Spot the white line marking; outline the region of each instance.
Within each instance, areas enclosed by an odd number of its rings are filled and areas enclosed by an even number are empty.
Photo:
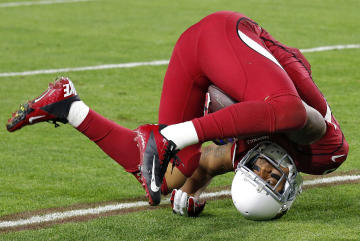
[[[85,209],[73,210],[69,211],[52,213],[40,216],[34,216],[30,218],[26,219],[22,219],[14,221],[6,221],[0,222],[0,228],[12,227],[44,222],[48,222],[61,219],[69,218],[77,216],[81,216],[94,214],[98,214],[111,211],[131,208],[135,207],[139,207],[148,206],[148,202],[140,201],[139,202],[127,203],[121,203],[113,205],[109,205],[101,207]]]
[[[47,74],[58,73],[82,71],[97,70],[108,69],[125,68],[129,68],[141,66],[150,66],[167,65],[169,62],[169,60],[154,60],[156,61],[144,62],[135,62],[115,64],[111,64],[92,66],[81,67],[67,68],[54,69],[42,70],[38,70],[19,72],[14,72],[0,73],[0,77],[24,76],[29,75]],[[360,44],[350,44],[352,45],[347,45],[325,46],[307,49],[300,49],[301,52],[315,52],[335,50],[349,49],[356,48],[360,48]]]
[[[20,2],[16,2],[0,3],[0,8],[11,7],[25,6],[38,5],[44,5],[55,4],[64,3],[81,2],[86,2],[91,0],[45,0],[43,1],[30,1]]]
[[[304,53],[309,52],[317,52],[333,50],[351,49],[356,48],[360,48],[360,44],[351,44],[347,45],[343,45],[329,46],[316,47],[316,48],[305,49],[299,50]]]
[[[318,184],[325,184],[337,182],[348,181],[352,181],[360,179],[360,175],[347,175],[343,176],[338,176],[323,178],[316,179],[312,180],[304,181],[303,185],[306,186],[310,186]]]
[[[31,217],[26,219],[22,219],[10,221],[0,221],[0,228],[6,228],[15,227],[34,224],[55,221],[75,217],[88,215],[105,213],[111,211],[126,209],[137,207],[144,207],[148,206],[148,202],[142,201],[136,201],[138,202],[126,203],[120,203],[111,205],[101,206],[96,208],[82,209],[60,212],[51,213],[43,215],[39,215]],[[360,175],[348,175],[344,176],[337,176],[325,178],[321,178],[313,180],[308,181],[304,181],[303,186],[310,186],[322,183],[328,184],[340,181],[349,181],[360,180]],[[211,193],[203,193],[200,197],[206,198],[217,197],[227,195],[231,195],[231,191],[229,190],[220,191]],[[169,204],[169,199],[166,199],[161,202],[161,204]]]
[[[167,60],[155,60],[157,61],[145,62],[136,62],[130,63],[114,64],[91,66],[84,67],[70,68],[55,69],[41,70],[30,71],[20,72],[0,73],[0,77],[18,76],[31,75],[43,74],[58,73],[73,71],[77,71],[96,70],[108,69],[121,68],[129,68],[141,66],[150,66],[165,65],[169,63],[169,61]]]

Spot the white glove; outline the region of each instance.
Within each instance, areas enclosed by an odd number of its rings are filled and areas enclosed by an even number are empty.
[[[200,202],[194,197],[189,195],[181,190],[173,189],[172,194],[170,199],[173,211],[175,214],[179,214],[183,216],[194,217],[195,217],[199,216],[203,209],[204,209],[206,202]]]

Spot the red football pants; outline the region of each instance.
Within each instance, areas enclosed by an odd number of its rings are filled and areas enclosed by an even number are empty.
[[[263,55],[268,51],[259,36],[261,29],[253,22],[240,13],[222,11],[210,15],[191,27],[182,34],[176,44],[165,76],[159,111],[159,124],[172,124],[192,120],[197,132],[200,142],[211,140],[217,138],[222,138],[238,136],[249,136],[301,128],[305,124],[306,113],[300,98],[291,80],[283,69],[275,61]],[[233,105],[215,113],[203,117],[203,105],[207,89],[210,84],[216,85],[239,103]],[[179,152],[180,159],[185,163],[184,167],[178,167],[185,173],[190,173],[196,168],[198,161],[192,158],[191,164],[185,157],[194,157],[199,150],[200,143]],[[251,41],[240,37],[240,33],[244,35]],[[263,53],[255,49],[259,47]]]
[[[77,130],[81,132],[100,147],[104,152],[119,164],[128,172],[132,173],[137,179],[139,182],[139,172],[140,156],[136,140],[135,142],[136,132],[121,126],[114,122],[109,120],[90,109],[89,113],[85,119],[77,129]],[[169,192],[165,179],[161,187],[162,194],[166,194]]]
[[[90,109],[89,113],[85,119],[77,129],[94,142],[107,154],[113,159],[117,162],[128,172],[135,172],[139,171],[138,166],[140,162],[140,157],[138,148],[137,143],[134,139],[136,135],[136,133],[129,129],[123,127],[110,120],[107,119]]]

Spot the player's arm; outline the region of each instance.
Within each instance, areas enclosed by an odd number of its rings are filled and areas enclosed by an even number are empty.
[[[303,100],[309,105],[316,108],[320,113],[324,117],[326,113],[327,109],[326,101],[314,82],[311,75],[311,67],[309,63],[299,49],[286,46],[275,39],[268,33],[263,28],[260,36],[263,41],[274,57],[276,58],[287,73],[293,82],[302,100]]]
[[[194,195],[200,189],[201,189],[209,183],[214,176],[220,175],[228,172],[233,171],[231,156],[231,148],[232,144],[218,146],[214,144],[210,144],[209,146],[202,148],[202,152],[198,167],[190,178],[188,178],[181,189],[183,191],[189,194]]]
[[[210,144],[210,145],[202,148],[202,153],[198,167],[190,178],[188,178],[183,186],[180,190],[174,189],[170,199],[173,211],[175,214],[179,214],[185,216],[196,217],[201,213],[205,206],[205,201],[199,201],[198,197],[210,182],[213,177],[233,170],[231,158],[231,148],[232,144],[222,145],[224,146],[218,146],[214,144]]]
[[[292,141],[298,144],[304,145],[308,145],[313,143],[320,139],[325,135],[326,131],[326,124],[324,119],[322,115],[315,109],[303,102],[304,106],[306,110],[307,118],[306,122],[303,128],[297,130],[286,132],[285,135]]]

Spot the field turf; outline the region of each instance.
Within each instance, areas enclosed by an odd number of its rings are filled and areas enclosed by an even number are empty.
[[[20,72],[38,70],[68,68],[160,60],[169,60],[174,43],[182,32],[208,14],[220,10],[232,10],[241,12],[252,18],[270,32],[274,37],[290,46],[305,49],[322,46],[360,44],[359,19],[359,0],[314,0],[292,1],[246,0],[242,1],[218,0],[145,1],[99,0],[5,7],[1,5],[11,0],[0,0],[0,73]],[[0,135],[0,218],[17,213],[82,204],[113,201],[118,202],[144,196],[144,191],[136,180],[86,138],[67,124],[58,128],[46,123],[37,124],[14,133],[7,133],[5,126],[7,120],[20,104],[39,95],[57,76],[69,76],[73,81],[80,96],[92,109],[126,127],[135,128],[140,124],[157,122],[157,112],[166,65],[97,70],[60,72],[48,74],[0,77]],[[360,192],[359,183],[306,189],[287,214],[279,220],[267,222],[256,222],[245,220],[236,212],[230,199],[209,200],[202,216],[196,219],[173,216],[170,207],[140,211],[95,219],[85,222],[71,222],[33,230],[0,233],[0,240],[338,240],[360,240],[359,203]],[[360,49],[349,49],[304,53],[312,65],[313,78],[326,97],[350,145],[350,153],[347,160],[337,171],[360,171],[359,153],[360,85]],[[231,185],[232,173],[214,179],[211,188]]]

